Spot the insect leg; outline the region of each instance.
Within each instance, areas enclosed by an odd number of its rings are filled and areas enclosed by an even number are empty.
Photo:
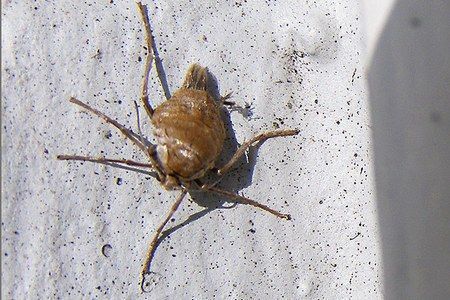
[[[57,158],[59,160],[68,160],[87,161],[97,163],[112,163],[125,164],[125,165],[138,167],[149,168],[153,169],[153,165],[151,164],[146,163],[142,163],[126,159],[113,159],[98,157],[85,156],[71,155],[58,155]]]
[[[272,209],[265,205],[253,200],[239,195],[231,192],[214,187],[202,186],[201,189],[207,191],[208,191],[225,196],[233,200],[238,203],[247,204],[259,208],[268,212],[280,218],[283,218],[289,220],[292,218],[289,214],[284,214]]]
[[[223,102],[231,98],[233,94],[233,91],[232,91],[228,93],[224,96],[221,96],[220,100],[222,101],[220,102]]]
[[[140,142],[145,145],[145,143],[141,129],[140,124],[140,120],[139,109],[136,101],[134,101],[134,102],[136,113],[137,129],[138,129],[139,137]]]
[[[154,111],[149,101],[148,96],[148,87],[149,75],[153,62],[154,58],[153,51],[153,40],[147,9],[146,5],[142,5],[142,2],[137,3],[144,25],[146,34],[147,52],[144,75],[142,86],[142,90],[141,99],[148,115],[151,119]]]
[[[103,119],[106,122],[111,124],[121,131],[123,135],[124,135],[128,138],[135,144],[143,151],[148,154],[148,150],[146,146],[137,138],[135,133],[134,133],[130,130],[113,119],[109,117],[103,113],[95,109],[84,103],[73,97],[69,100],[69,101],[78,105],[86,109],[92,113]]]
[[[155,157],[156,150],[154,145],[150,143],[150,146],[146,146],[143,142],[143,138],[141,136],[137,135],[130,130],[113,119],[104,114],[97,110],[82,102],[73,97],[69,101],[78,105],[88,110],[92,113],[100,117],[106,122],[111,124],[121,131],[123,135],[130,139],[133,143],[139,147],[148,157],[153,167],[158,174],[160,179],[165,176],[159,167]]]
[[[238,161],[249,147],[253,144],[257,142],[262,142],[270,138],[278,137],[283,136],[288,136],[297,135],[300,131],[296,129],[286,129],[284,130],[275,130],[261,133],[257,135],[251,139],[243,143],[237,150],[231,159],[221,168],[217,172],[218,175],[223,175],[230,170],[233,165]]]
[[[220,101],[222,104],[223,105],[230,106],[230,107],[236,104],[235,103],[234,101],[229,101],[229,100],[232,96],[233,92],[230,92],[224,96],[221,96]]]
[[[146,257],[141,274],[141,288],[142,292],[145,292],[144,286],[145,282],[145,275],[150,274],[150,266],[157,248],[159,240],[160,235],[163,229],[168,222],[176,211],[187,193],[184,189],[181,194],[180,194],[175,202],[172,206],[168,214],[164,220],[157,229],[155,234],[149,246]]]

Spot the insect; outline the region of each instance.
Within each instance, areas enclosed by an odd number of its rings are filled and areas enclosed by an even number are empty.
[[[88,161],[96,163],[124,165],[148,169],[155,173],[155,177],[166,190],[176,190],[180,192],[167,215],[157,229],[149,245],[141,273],[141,291],[145,291],[145,276],[151,274],[150,269],[162,231],[178,208],[188,192],[193,191],[203,191],[221,195],[228,198],[231,202],[248,204],[268,212],[280,218],[290,220],[290,215],[281,213],[261,203],[229,191],[216,187],[220,180],[245,153],[248,148],[252,145],[270,138],[296,135],[300,132],[296,129],[276,130],[262,133],[243,143],[237,150],[229,161],[223,166],[216,168],[215,164],[221,153],[226,136],[224,124],[220,113],[221,107],[227,101],[228,95],[219,99],[214,99],[207,86],[208,78],[208,70],[197,64],[190,65],[180,88],[171,97],[154,109],[150,103],[148,95],[148,86],[149,76],[155,57],[153,51],[155,47],[146,6],[138,2],[138,7],[145,29],[147,53],[142,86],[141,101],[150,120],[153,125],[156,144],[151,143],[143,138],[139,127],[139,135],[101,112],[73,97],[69,101],[80,106],[115,127],[136,146],[145,153],[149,161],[144,163],[131,160],[72,155],[58,155],[57,160],[69,160]],[[211,183],[204,183],[205,174],[215,172],[219,179]],[[138,111],[137,105],[135,101],[136,110]]]

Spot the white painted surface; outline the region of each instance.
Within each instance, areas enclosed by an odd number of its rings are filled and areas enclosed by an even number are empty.
[[[381,298],[379,241],[377,233],[368,105],[364,81],[363,45],[358,1],[270,1],[264,2],[178,1],[150,4],[152,24],[170,88],[173,92],[180,83],[189,64],[195,62],[206,65],[218,81],[221,94],[234,91],[234,99],[239,105],[252,104],[251,119],[233,111],[230,117],[239,142],[276,125],[301,128],[301,136],[268,141],[248,158],[251,163],[231,173],[223,185],[292,215],[293,221],[284,221],[250,207],[239,205],[231,209],[213,209],[206,214],[200,213],[205,209],[190,201],[185,201],[170,227],[193,219],[161,242],[152,269],[160,274],[151,294],[141,295],[139,291],[139,273],[150,238],[176,195],[163,191],[156,181],[141,174],[96,164],[56,161],[57,154],[101,155],[139,160],[145,158],[114,129],[67,102],[74,95],[132,128],[136,128],[133,100],[138,99],[143,66],[142,29],[134,3],[126,1],[91,1],[16,2],[3,0],[2,19],[2,297],[7,298],[92,298],[213,299],[335,299],[352,298],[377,299]],[[164,97],[153,72],[151,99],[157,104]],[[202,195],[196,200],[213,208],[218,198]],[[112,246],[107,258],[100,251],[106,243]],[[151,127],[143,123],[143,132],[150,133]]]
[[[372,61],[372,56],[377,47],[380,35],[382,34],[385,27],[387,21],[391,15],[392,9],[397,0],[380,0],[376,1],[370,0],[361,0],[362,14],[363,30],[365,38],[366,47],[366,61],[368,62]]]

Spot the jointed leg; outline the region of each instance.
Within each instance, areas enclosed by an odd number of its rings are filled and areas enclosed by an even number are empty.
[[[147,50],[148,52],[146,59],[144,75],[142,86],[142,90],[141,99],[148,115],[151,119],[154,111],[149,101],[148,96],[148,87],[149,75],[153,62],[154,58],[153,51],[153,39],[149,19],[147,9],[147,7],[140,2],[137,3],[144,24],[146,35]]]
[[[232,96],[233,92],[229,92],[229,93],[224,96],[223,95],[220,99],[220,103],[221,101],[222,105],[232,106],[236,104],[235,103],[234,101],[229,101],[229,100]]]
[[[148,149],[147,148],[141,141],[137,139],[135,134],[130,130],[113,119],[109,117],[101,112],[95,109],[84,103],[73,97],[69,100],[69,101],[78,105],[88,110],[92,113],[98,116],[104,120],[106,122],[111,124],[121,131],[123,135],[124,135],[128,138],[143,151],[147,154],[148,153]]]
[[[200,188],[203,190],[208,191],[225,196],[233,200],[238,203],[248,204],[266,211],[280,218],[284,218],[285,219],[290,220],[291,218],[289,214],[283,214],[277,211],[272,209],[265,205],[250,199],[231,192],[214,187],[210,187],[204,186]]]
[[[125,159],[112,159],[106,158],[85,156],[71,155],[59,155],[58,154],[57,159],[62,160],[70,160],[87,161],[97,163],[112,163],[125,164],[125,165],[138,167],[149,168],[153,169],[153,165],[152,164],[136,162],[131,160]]]
[[[134,101],[134,102],[136,113],[137,129],[138,129],[139,137],[140,142],[145,145],[145,143],[141,129],[140,124],[140,118],[139,109],[136,101]]]
[[[218,175],[224,175],[242,156],[249,147],[253,144],[257,142],[266,140],[266,139],[283,136],[288,136],[297,135],[300,131],[296,129],[287,129],[285,130],[275,130],[262,133],[245,142],[238,149],[230,160],[230,161],[217,171]]]
[[[98,116],[108,123],[112,124],[114,126],[120,130],[124,136],[128,138],[144,152],[148,157],[152,166],[159,176],[159,178],[164,178],[162,171],[159,169],[158,164],[155,158],[155,148],[152,143],[148,148],[144,143],[142,137],[137,135],[130,130],[113,119],[104,114],[97,110],[82,102],[73,97],[70,100],[70,102],[74,103],[88,110],[94,114]]]
[[[158,228],[150,244],[141,274],[142,279],[141,284],[141,289],[143,293],[144,291],[145,275],[150,274],[150,267],[158,244],[158,240],[160,236],[163,229],[168,222],[176,211],[187,193],[184,189],[181,194],[180,194],[175,202],[172,206],[171,209],[165,219]]]

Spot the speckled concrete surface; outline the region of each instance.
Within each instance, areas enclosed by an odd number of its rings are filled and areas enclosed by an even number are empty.
[[[368,104],[364,81],[363,42],[358,1],[167,1],[156,4],[148,2],[155,36],[169,88],[173,91],[178,87],[189,64],[196,61],[208,67],[217,80],[220,94],[234,91],[233,100],[246,109],[230,111],[229,119],[235,133],[228,142],[228,153],[238,143],[261,131],[278,127],[292,127],[301,129],[300,136],[267,141],[257,150],[252,148],[245,162],[222,182],[221,186],[244,194],[292,216],[292,221],[285,221],[245,205],[216,209],[225,199],[204,195],[195,195],[195,201],[185,201],[170,223],[170,234],[162,241],[153,264],[155,284],[151,293],[140,295],[139,274],[150,237],[174,200],[176,194],[165,191],[148,175],[97,164],[56,161],[57,154],[97,155],[143,160],[144,156],[113,128],[68,102],[69,96],[75,96],[113,117],[130,128],[137,129],[133,101],[138,99],[144,63],[143,31],[134,2],[116,1],[2,1],[2,295],[4,299],[48,298],[255,299],[381,299],[379,236],[376,221]],[[165,96],[153,71],[150,98],[159,104]],[[149,137],[152,130],[143,114],[141,129]]]

